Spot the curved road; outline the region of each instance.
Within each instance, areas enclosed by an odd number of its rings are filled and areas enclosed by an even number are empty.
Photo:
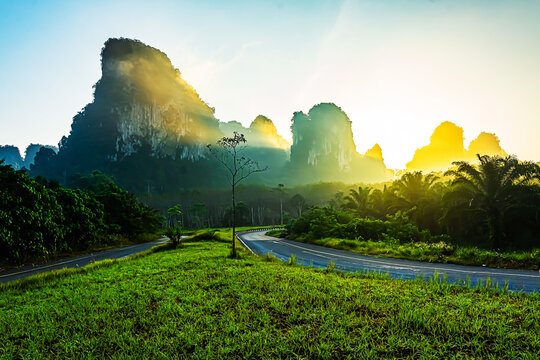
[[[346,251],[271,237],[264,234],[269,230],[260,230],[238,233],[238,237],[245,247],[254,253],[263,256],[267,253],[274,255],[281,260],[287,261],[293,253],[298,264],[320,268],[326,268],[331,260],[336,265],[336,269],[352,272],[361,271],[380,272],[384,274],[388,273],[390,277],[399,279],[430,278],[437,272],[441,280],[446,275],[448,282],[463,284],[469,275],[471,286],[475,286],[478,283],[485,284],[488,277],[494,288],[497,284],[501,289],[508,282],[508,289],[514,291],[533,292],[540,293],[540,272],[532,270],[519,270],[503,269],[422,262],[399,259],[365,256]]]
[[[36,265],[32,265],[17,269],[15,269],[0,273],[0,283],[6,283],[18,279],[41,273],[64,268],[82,267],[97,261],[109,259],[123,258],[149,249],[153,247],[164,243],[168,241],[168,238],[162,238],[152,242],[144,243],[118,248],[97,252],[75,257],[62,259],[49,263]]]

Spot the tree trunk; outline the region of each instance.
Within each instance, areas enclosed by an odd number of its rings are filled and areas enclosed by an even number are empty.
[[[500,251],[502,247],[502,229],[500,217],[499,213],[491,213],[489,221],[490,239],[492,244],[492,248],[495,250]]]
[[[232,205],[233,209],[232,224],[232,258],[236,258],[235,238],[236,236],[236,216],[235,195],[235,187],[233,183],[232,188]]]
[[[283,210],[282,201],[281,194],[280,196],[280,225],[283,225]]]

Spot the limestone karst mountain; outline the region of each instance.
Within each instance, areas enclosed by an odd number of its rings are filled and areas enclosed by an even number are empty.
[[[413,159],[406,166],[408,171],[421,170],[425,172],[436,171],[443,171],[452,166],[452,162],[457,161],[463,161],[476,162],[476,154],[485,155],[495,155],[506,156],[507,154],[500,146],[498,137],[495,134],[483,132],[469,144],[469,148],[465,149],[464,142],[463,129],[452,122],[446,121],[439,125],[434,131],[430,139],[429,144],[416,150]]]
[[[90,172],[97,169],[115,175],[118,181],[133,191],[139,192],[143,189],[162,188],[167,182],[176,181],[182,177],[187,186],[201,184],[198,172],[211,165],[204,161],[206,145],[217,140],[222,134],[212,108],[203,102],[195,90],[183,80],[179,71],[173,67],[168,57],[162,52],[139,41],[121,38],[107,40],[101,52],[102,75],[94,87],[94,99],[74,117],[69,136],[60,141],[58,154],[38,157],[39,161],[32,167],[32,173],[56,178],[64,183],[73,174]],[[204,160],[197,170],[191,169],[190,164],[199,160]]]
[[[379,144],[376,144],[364,154],[364,156],[379,160],[384,162],[383,156],[382,154],[382,150]]]
[[[254,147],[288,149],[290,146],[289,142],[279,135],[274,124],[270,119],[263,115],[258,115],[253,121],[247,129],[239,121],[220,122],[219,127],[225,136],[231,136],[235,131],[244,134],[246,139],[250,146]]]
[[[390,179],[394,173],[386,168],[382,159],[382,155],[378,158],[360,155],[356,149],[351,128],[351,121],[343,110],[334,104],[330,103],[321,103],[311,108],[308,114],[301,112],[294,113],[291,126],[293,137],[293,143],[291,147],[290,168],[295,177],[301,181],[305,182],[309,179],[318,179],[322,181],[365,182],[377,182]]]
[[[138,41],[125,39],[111,39],[106,42],[102,52],[102,77],[95,86],[94,101],[85,108],[82,113],[75,117],[70,136],[63,145],[70,147],[70,142],[78,140],[88,132],[88,128],[109,128],[113,134],[106,145],[110,159],[121,159],[134,153],[143,145],[149,146],[151,153],[158,157],[166,156],[194,159],[200,158],[205,144],[216,140],[221,134],[218,121],[214,116],[214,110],[202,101],[194,89],[182,79],[179,71],[173,67],[168,57],[162,52]]]
[[[8,145],[0,146],[0,161],[3,160],[5,165],[11,165],[14,169],[18,170],[23,166],[24,162],[19,150],[16,146]]]
[[[68,184],[71,175],[99,170],[114,175],[121,185],[136,193],[172,191],[188,188],[225,185],[220,176],[207,176],[216,172],[218,165],[206,152],[206,145],[213,143],[219,138],[237,131],[245,134],[248,141],[247,154],[271,169],[263,175],[255,176],[250,181],[272,184],[282,182],[293,184],[330,180],[349,182],[386,180],[389,174],[381,159],[361,155],[357,153],[352,136],[351,123],[346,114],[334,104],[324,103],[313,107],[308,114],[295,113],[292,126],[293,138],[292,146],[278,133],[272,121],[263,115],[257,116],[248,128],[237,122],[220,122],[214,115],[214,109],[203,101],[192,86],[182,79],[180,71],[174,68],[169,59],[164,53],[139,41],[121,38],[108,40],[102,49],[101,58],[102,75],[94,87],[94,100],[74,116],[70,134],[60,141],[58,154],[46,149],[39,152],[31,169],[32,175],[43,175]]]
[[[38,151],[43,147],[51,150],[56,153],[57,148],[52,146],[47,145],[35,144],[31,144],[27,146],[24,155],[24,160],[21,155],[20,151],[17,147],[10,145],[0,146],[0,161],[3,160],[5,165],[10,165],[17,170],[25,168],[26,169],[30,169],[30,166],[34,164],[34,159]]]
[[[22,158],[17,148],[5,147],[0,150],[17,168],[30,167],[32,175],[42,175],[68,184],[71,175],[99,170],[114,175],[121,185],[134,192],[166,192],[195,187],[220,187],[225,185],[221,176],[207,176],[216,172],[219,167],[207,152],[206,145],[213,143],[222,136],[229,136],[235,131],[244,134],[248,141],[247,155],[270,167],[269,171],[249,179],[253,182],[270,184],[285,183],[291,185],[327,181],[341,181],[347,183],[384,181],[393,178],[394,173],[385,166],[380,146],[376,145],[364,154],[358,153],[353,138],[350,119],[344,111],[333,103],[321,103],[312,107],[307,113],[295,112],[291,118],[292,145],[278,133],[273,121],[262,115],[257,116],[247,128],[237,121],[221,122],[214,116],[214,109],[204,102],[193,87],[186,82],[164,53],[137,40],[120,38],[107,40],[101,52],[102,75],[95,85],[93,101],[74,116],[70,134],[60,140],[58,153],[50,149],[42,149],[36,154],[36,148],[27,149],[27,159],[36,159],[33,165]],[[413,158],[407,165],[407,170],[439,171],[447,169],[454,160],[474,161],[476,153],[506,155],[494,134],[482,133],[465,148],[463,144],[463,129],[450,122],[444,122],[435,129],[428,145],[418,149]]]
[[[293,137],[293,143],[291,147],[291,163],[296,164],[305,164],[313,166],[322,165],[332,168],[335,167],[340,170],[349,170],[351,161],[356,152],[356,148],[353,139],[351,127],[351,122],[347,115],[339,107],[334,104],[328,103],[321,103],[311,108],[308,114],[301,112],[296,112],[293,117],[291,126]]]

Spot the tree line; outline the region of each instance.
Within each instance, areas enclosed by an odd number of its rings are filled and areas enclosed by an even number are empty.
[[[0,162],[0,264],[20,264],[32,261],[49,259],[59,254],[116,244],[127,240],[134,241],[144,238],[144,234],[156,233],[162,225],[163,219],[156,211],[140,202],[131,194],[117,186],[111,178],[98,172],[85,176],[79,175],[71,178],[71,188],[61,186],[55,181],[50,181],[40,177],[30,178],[27,171],[14,169]]]
[[[298,219],[289,222],[290,232],[309,234],[316,237],[331,236],[350,238],[357,236],[372,236],[376,239],[383,234],[403,232],[406,224],[414,225],[415,229],[407,228],[410,233],[404,237],[413,241],[437,239],[437,235],[446,235],[454,242],[499,250],[540,248],[540,166],[531,162],[521,162],[516,157],[478,156],[478,165],[462,161],[453,163],[455,167],[440,175],[417,172],[406,173],[399,179],[378,189],[366,186],[351,189],[347,195],[338,192],[326,210],[315,207]],[[378,229],[379,234],[375,236],[370,229]]]

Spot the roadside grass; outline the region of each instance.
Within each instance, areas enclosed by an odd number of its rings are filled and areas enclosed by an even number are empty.
[[[275,237],[280,238],[284,238],[287,234],[287,230],[285,229],[274,229],[276,230],[271,230],[267,232],[266,231],[266,235]]]
[[[98,263],[94,266],[20,286],[4,286],[0,288],[0,358],[82,358],[86,359],[107,358],[273,358],[450,358],[537,359],[540,351],[540,300],[538,296],[487,290],[483,288],[467,289],[439,281],[437,276],[430,282],[393,280],[378,274],[352,274],[287,265],[270,257],[258,258],[241,249],[241,259],[228,259],[229,244],[213,241],[195,241],[187,239],[180,249],[167,249],[165,245],[127,259]]]
[[[420,242],[400,243],[391,239],[387,241],[356,240],[332,238],[312,239],[304,236],[294,237],[294,240],[348,251],[366,255],[412,260],[435,263],[448,263],[475,266],[484,266],[498,268],[540,270],[540,249],[534,249],[530,251],[498,252],[472,247],[457,246],[443,242],[432,243]],[[270,236],[286,238],[287,232],[279,229],[266,233]]]
[[[120,259],[110,259],[99,261],[81,268],[68,268],[56,270],[35,275],[9,282],[4,284],[0,283],[0,291],[5,288],[25,288],[30,285],[45,282],[58,277],[62,277],[77,273],[82,273],[95,268],[106,267],[116,263],[127,261],[148,255],[156,252],[173,249],[174,245],[169,242],[154,247],[145,251]],[[185,241],[198,241],[209,240],[218,241],[226,243],[230,243],[232,236],[232,228],[217,228],[215,229],[205,229],[197,230],[186,239],[181,241],[178,247],[182,247]],[[243,231],[264,228],[268,227],[241,227],[239,231]],[[242,244],[236,239],[236,244],[237,248],[241,248]],[[162,235],[154,235],[156,238]],[[106,250],[112,247],[102,249]]]
[[[224,242],[231,242],[232,238],[232,228],[226,227],[228,228],[207,228],[195,230],[191,236],[186,239],[188,240],[212,240]],[[236,230],[237,233],[243,231],[273,228],[275,226],[246,226],[244,227],[237,227]],[[236,244],[239,244],[238,240]]]
[[[121,258],[100,260],[83,267],[69,268],[65,268],[37,274],[25,278],[21,278],[7,283],[0,283],[0,292],[7,289],[26,289],[30,287],[40,286],[48,283],[56,279],[76,274],[84,274],[96,269],[108,267],[115,264],[126,262],[143,257],[156,252],[175,249],[173,248],[172,243],[168,242],[163,244],[155,246],[150,249],[125,257]]]

